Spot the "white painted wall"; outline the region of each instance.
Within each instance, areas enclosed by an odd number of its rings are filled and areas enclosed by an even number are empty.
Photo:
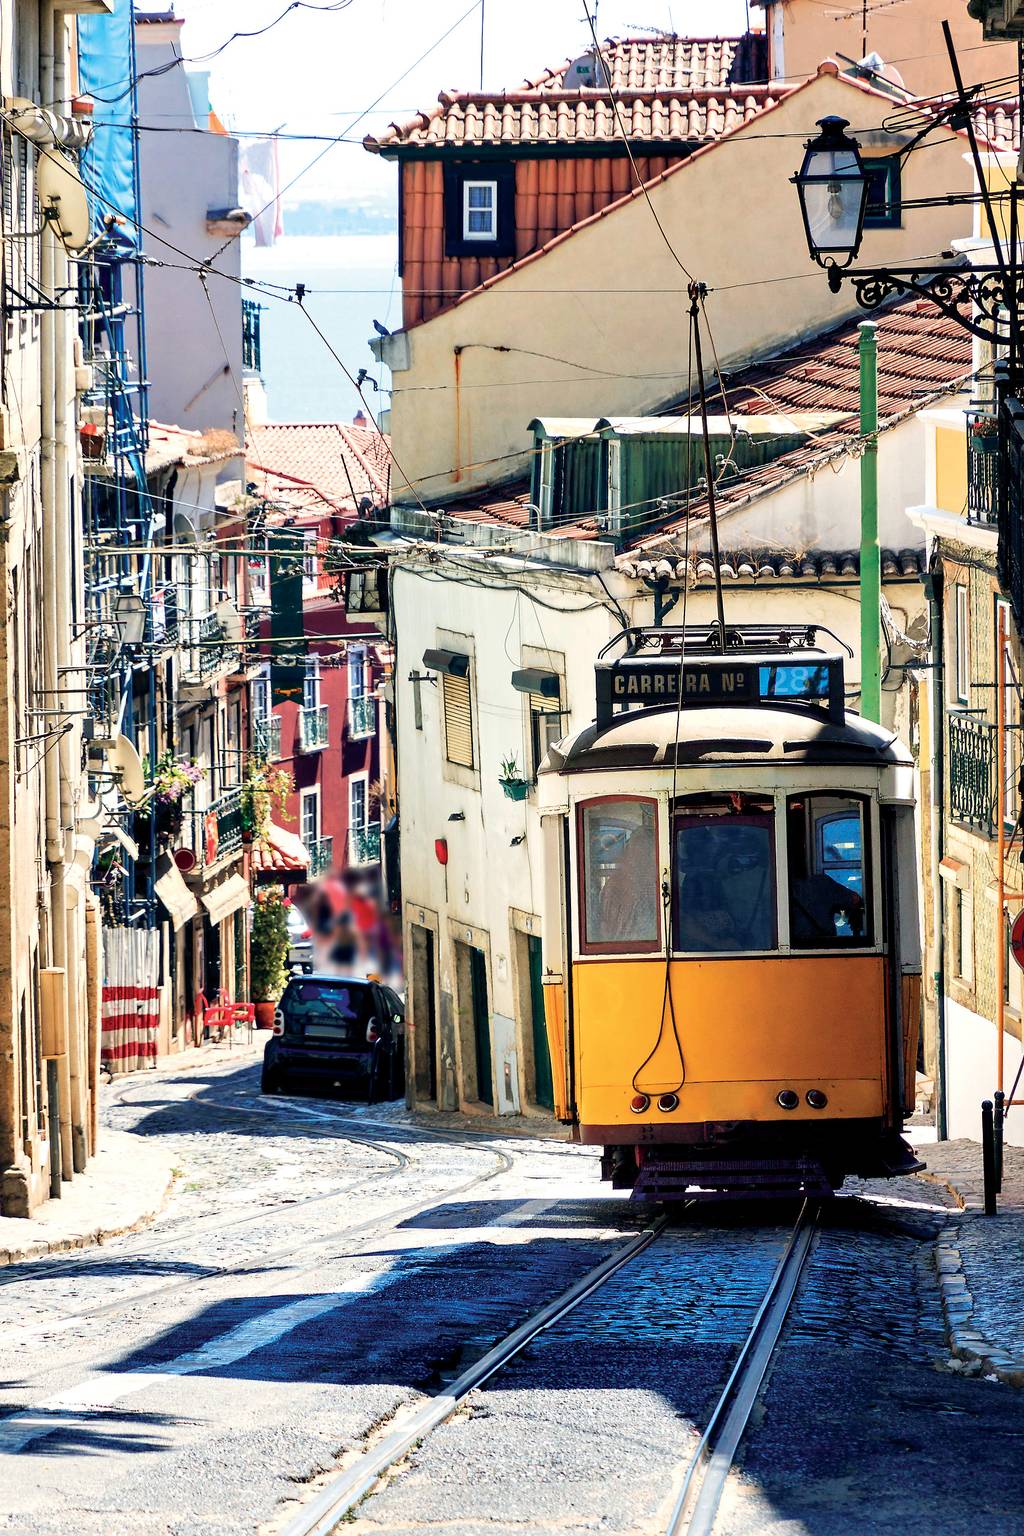
[[[946,1050],[947,1133],[951,1139],[965,1137],[980,1141],[981,1129],[981,1104],[984,1099],[991,1099],[996,1086],[997,1031],[993,1023],[955,1002],[948,996],[944,998]],[[1004,1031],[1004,1090],[1008,1096],[1021,1060],[1021,1043]],[[1004,1138],[1009,1145],[1024,1146],[1024,1112],[1017,1108],[1005,1119]]]
[[[188,262],[172,246],[201,262],[211,258],[227,237],[207,232],[207,213],[210,208],[229,208],[238,205],[238,142],[230,136],[184,131],[198,127],[183,65],[159,75],[146,75],[180,53],[181,26],[147,23],[137,28],[140,122],[178,131],[140,133],[140,170],[145,249],[151,257],[179,265]],[[210,276],[205,288],[194,271],[148,266],[144,276],[151,416],[161,421],[201,430],[220,428],[243,434],[241,289],[236,281],[240,274],[240,241],[234,237],[216,261],[216,269],[227,277]]]

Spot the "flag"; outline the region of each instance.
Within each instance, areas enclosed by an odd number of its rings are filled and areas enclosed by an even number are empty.
[[[277,140],[271,137],[241,139],[239,170],[239,197],[241,205],[252,217],[257,247],[271,247],[284,232],[279,197],[280,182]]]

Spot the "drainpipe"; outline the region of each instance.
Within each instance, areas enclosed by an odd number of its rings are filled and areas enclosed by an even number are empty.
[[[932,825],[931,892],[934,959],[933,982],[935,1005],[937,1060],[936,1089],[936,1131],[939,1141],[947,1138],[947,1084],[944,994],[945,982],[945,950],[943,916],[942,885],[939,867],[944,854],[944,778],[945,713],[944,708],[944,648],[942,574],[933,574],[927,582],[930,614],[932,682],[932,742],[931,813]]]
[[[877,325],[869,320],[859,324],[860,392],[860,429],[862,441],[861,474],[860,624],[861,644],[861,685],[860,712],[863,718],[880,723],[881,577],[878,524],[877,469]]]

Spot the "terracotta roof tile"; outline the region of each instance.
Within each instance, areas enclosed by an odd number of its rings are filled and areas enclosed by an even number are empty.
[[[265,423],[251,428],[246,449],[247,477],[267,496],[286,499],[301,510],[355,514],[361,501],[368,496],[375,506],[386,505],[389,493],[389,442],[371,427],[334,423]]]
[[[707,142],[748,119],[785,92],[747,80],[755,57],[747,40],[736,38],[695,39],[672,37],[608,40],[602,47],[614,97],[631,138],[641,141]],[[564,82],[570,59],[514,91],[499,93],[441,91],[436,107],[363,142],[370,151],[469,145],[563,144],[610,142],[620,137],[611,95],[602,89],[566,89]]]

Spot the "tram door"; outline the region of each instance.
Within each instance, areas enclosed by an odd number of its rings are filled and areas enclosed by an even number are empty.
[[[530,990],[536,1104],[551,1111],[554,1107],[553,1082],[548,1041],[546,1028],[542,979],[542,946],[539,938],[531,936],[527,939],[529,958]]]

